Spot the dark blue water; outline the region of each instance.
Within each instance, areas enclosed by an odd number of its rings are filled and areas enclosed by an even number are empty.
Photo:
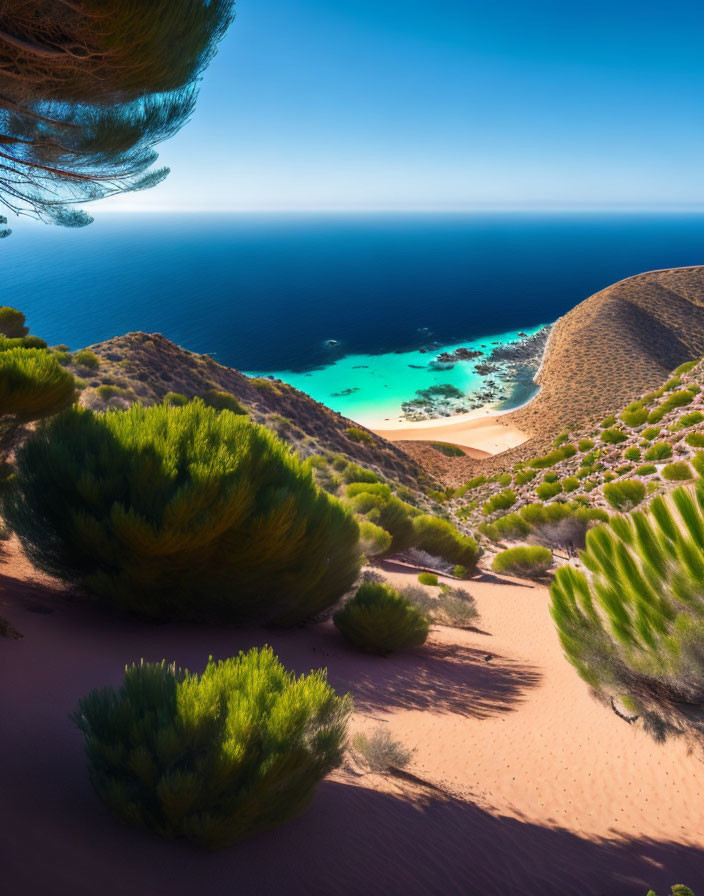
[[[299,370],[324,364],[346,353],[369,354],[418,348],[433,339],[445,344],[552,321],[589,295],[615,281],[644,270],[704,263],[704,214],[530,214],[487,213],[462,216],[199,216],[105,215],[81,232],[22,223],[0,247],[3,302],[23,309],[34,332],[50,341],[76,348],[133,330],[158,331],[191,350],[210,353],[219,361],[246,370]]]

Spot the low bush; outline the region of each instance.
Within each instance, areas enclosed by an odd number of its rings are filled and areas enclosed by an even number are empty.
[[[647,421],[649,414],[647,408],[641,406],[641,407],[628,408],[624,410],[620,416],[621,421],[626,425],[630,427],[637,427],[643,424]]]
[[[553,466],[561,461],[569,458],[573,456],[577,453],[577,449],[572,444],[565,444],[546,455],[537,457],[533,459],[529,462],[529,466],[535,469],[546,469]]]
[[[526,469],[517,472],[514,477],[514,483],[516,487],[521,487],[529,482],[537,476],[537,470],[530,470]]]
[[[368,483],[364,482],[356,482],[347,485],[346,490],[347,497],[350,498],[360,494],[376,494],[387,498],[391,497],[391,489],[388,484],[379,482]]]
[[[635,469],[635,476],[647,476],[657,472],[657,468],[651,464],[645,464]]]
[[[625,449],[624,456],[625,459],[631,461],[636,461],[641,459],[641,451],[637,446],[633,445]]]
[[[506,489],[495,494],[488,499],[483,506],[482,511],[485,515],[489,515],[499,510],[504,510],[510,508],[516,501],[517,496],[515,491],[511,489]]]
[[[507,549],[497,555],[492,564],[492,569],[497,572],[523,577],[535,578],[544,576],[553,563],[552,553],[548,548],[538,545],[526,545]]]
[[[246,415],[248,411],[232,393],[211,389],[203,393],[201,397],[206,406],[210,407],[218,411],[227,410],[238,415]]]
[[[694,360],[685,362],[676,368],[673,372],[673,376],[681,376],[686,373],[690,371],[699,364],[699,360]]]
[[[651,411],[648,417],[648,422],[653,423],[659,422],[669,412],[679,407],[685,406],[693,401],[693,395],[688,389],[672,392],[658,407]]]
[[[25,324],[25,315],[20,311],[8,306],[2,306],[0,309],[0,334],[9,338],[21,338],[26,336],[30,332]]]
[[[462,497],[466,492],[474,489],[486,483],[487,481],[487,477],[483,475],[478,475],[470,480],[457,490],[456,497]]]
[[[163,402],[170,405],[178,406],[182,406],[188,403],[188,398],[184,395],[180,393],[173,392],[169,392],[164,395]]]
[[[696,432],[692,432],[685,437],[685,441],[689,446],[697,448],[704,448],[704,433]]]
[[[678,421],[676,421],[676,428],[679,430],[700,424],[704,419],[704,414],[699,411],[693,411],[680,417]]]
[[[391,534],[379,526],[363,518],[359,523],[360,537],[360,545],[362,552],[366,557],[371,558],[382,556],[391,550],[392,540]]]
[[[405,749],[399,741],[393,740],[387,726],[379,725],[370,736],[360,732],[354,735],[352,741],[352,753],[356,760],[364,765],[372,772],[378,774],[385,774],[392,770],[403,769],[410,761],[412,757],[412,751]]]
[[[646,489],[644,484],[636,479],[629,479],[608,483],[603,488],[603,493],[605,498],[612,507],[619,511],[627,512],[640,503],[646,495]]]
[[[68,407],[72,403],[74,395],[74,380],[70,373],[62,368],[51,354],[43,350],[35,349],[12,348],[6,351],[0,351],[0,416],[14,418],[19,422],[29,422],[54,414]]]
[[[396,552],[405,550],[414,544],[414,529],[411,514],[415,510],[392,494],[370,492],[366,491],[358,494],[349,499],[349,505],[353,511],[390,533],[392,540],[391,551]]]
[[[414,518],[412,523],[413,531],[413,545],[417,548],[452,564],[460,564],[464,566],[470,575],[474,573],[480,554],[480,550],[476,541],[472,536],[463,534],[448,521],[427,515],[421,515]]]
[[[614,426],[616,422],[616,418],[614,415],[610,415],[602,421],[601,426],[602,429],[608,428]]]
[[[439,593],[431,595],[423,589],[411,585],[403,591],[404,596],[421,612],[435,623],[456,628],[468,628],[473,627],[478,616],[475,600],[468,592],[461,588],[444,586]]]
[[[460,579],[464,579],[468,577],[468,571],[466,566],[458,564],[453,567],[452,574],[454,578]]]
[[[350,427],[345,430],[346,436],[353,442],[371,445],[375,443],[374,438],[371,433],[358,427]]]
[[[341,763],[346,745],[347,724],[352,707],[349,697],[339,698],[327,683],[324,671],[297,678],[286,671],[268,646],[218,663],[211,659],[201,677],[167,664],[144,663],[127,668],[121,688],[95,690],[80,701],[73,718],[85,736],[88,765],[93,786],[112,812],[125,820],[168,838],[183,837],[210,848],[225,846],[299,815],[309,803],[320,780]]]
[[[603,430],[600,435],[602,441],[607,444],[617,444],[627,439],[627,435],[623,430],[616,428],[608,428]]]
[[[539,499],[543,501],[546,501],[561,493],[563,489],[561,484],[558,480],[557,482],[542,482],[536,489],[536,494]]]
[[[543,481],[547,483],[553,483],[559,481],[560,477],[556,472],[549,472],[544,475]]]
[[[101,384],[96,390],[97,395],[104,401],[107,401],[116,396],[123,396],[127,394],[125,389],[113,384]]]
[[[653,443],[651,447],[644,453],[644,460],[650,462],[663,460],[672,456],[672,448],[670,444],[663,441]]]
[[[700,477],[704,477],[704,452],[698,452],[690,459],[693,466]]]
[[[92,370],[97,369],[100,365],[100,358],[95,353],[88,349],[83,349],[73,353],[73,361],[75,365]]]
[[[465,452],[458,445],[442,442],[431,442],[432,447],[437,451],[447,457],[466,457]]]
[[[589,451],[593,448],[595,444],[593,440],[588,438],[585,438],[578,441],[578,450],[581,452],[585,452]]]
[[[426,572],[421,572],[418,576],[418,582],[423,585],[430,586],[434,586],[439,587],[439,584],[437,575],[432,573]]]
[[[693,473],[688,463],[684,461],[679,461],[668,464],[663,468],[662,473],[663,478],[672,481],[681,481],[693,478]]]
[[[40,569],[136,613],[153,618],[253,618],[289,624],[301,621],[335,603],[352,585],[359,569],[359,527],[347,508],[315,486],[310,468],[302,463],[270,431],[228,411],[218,412],[197,400],[182,407],[133,405],[129,410],[97,414],[76,408],[40,426],[17,452],[15,487],[5,497],[5,518],[19,536],[27,554]]]
[[[579,487],[579,479],[575,476],[571,476],[565,478],[562,482],[562,487],[565,492],[569,493],[575,490]]]
[[[493,476],[490,481],[495,482],[501,487],[505,488],[511,485],[512,481],[512,475],[508,473],[501,473]]]
[[[420,646],[425,643],[429,629],[429,618],[399,592],[390,586],[373,581],[361,585],[353,598],[347,601],[343,608],[335,613],[333,619],[336,626],[349,641],[358,648],[384,654]]]
[[[530,531],[530,525],[517,513],[511,513],[499,518],[492,523],[500,537],[509,538],[518,538],[525,537]]]
[[[343,478],[346,483],[350,483],[367,482],[371,483],[379,481],[379,476],[371,470],[364,468],[353,462],[345,462],[341,471]]]
[[[652,426],[645,429],[641,434],[643,438],[647,441],[652,441],[661,433],[661,428],[656,426]]]

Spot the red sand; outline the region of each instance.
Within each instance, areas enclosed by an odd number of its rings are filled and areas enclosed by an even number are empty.
[[[25,637],[0,641],[0,702],[5,727],[0,742],[2,877],[7,894],[142,896],[209,894],[386,894],[505,894],[515,896],[644,896],[650,885],[662,892],[674,881],[704,886],[704,765],[680,743],[658,744],[595,702],[561,654],[547,610],[546,590],[486,576],[466,584],[476,597],[481,615],[476,632],[437,628],[425,648],[386,660],[348,650],[330,624],[289,631],[145,624],[69,600],[46,583],[31,584],[27,564],[12,551],[0,572],[0,610]],[[212,654],[219,658],[268,641],[287,666],[301,672],[327,664],[331,683],[341,691],[352,690],[358,708],[354,726],[369,730],[380,722],[415,752],[409,771],[429,785],[342,770],[321,784],[310,808],[300,819],[225,851],[205,854],[182,843],[167,843],[113,820],[93,794],[85,768],[81,736],[67,718],[78,698],[93,687],[120,681],[125,662],[166,657],[198,671]],[[411,580],[409,573],[389,567],[391,578]]]

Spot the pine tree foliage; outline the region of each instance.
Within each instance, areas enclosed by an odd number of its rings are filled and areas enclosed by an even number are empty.
[[[335,603],[352,586],[359,569],[359,526],[346,508],[315,486],[311,473],[271,432],[230,411],[217,411],[196,400],[180,407],[166,405],[97,414],[77,408],[36,429],[17,454],[16,486],[5,499],[6,518],[36,565],[54,576],[79,585],[125,609],[153,618],[193,618],[260,619],[286,624],[299,622]]]
[[[667,496],[654,499],[648,511],[619,516],[589,532],[581,558],[588,571],[588,576],[568,565],[558,570],[551,591],[551,610],[566,655],[597,696],[607,701],[620,701],[625,708],[642,717],[650,731],[660,740],[669,734],[704,735],[704,511],[704,486],[681,487]]]
[[[334,616],[334,623],[347,639],[358,648],[382,654],[419,646],[425,643],[429,630],[429,618],[402,594],[390,586],[376,582],[364,582],[354,596]]]
[[[76,203],[94,200],[119,192],[150,188],[163,179],[169,170],[152,168],[157,156],[153,146],[176,133],[192,113],[197,95],[196,83],[234,16],[234,0],[0,0],[0,201],[10,209],[67,226],[82,226],[92,221],[88,215],[71,207]]]
[[[200,677],[172,665],[143,663],[127,668],[121,688],[96,690],[81,700],[73,717],[84,734],[90,776],[96,791],[114,813],[131,824],[142,826],[166,838],[184,837],[208,848],[224,846],[293,818],[307,807],[320,780],[341,763],[346,743],[347,721],[352,709],[350,697],[337,697],[322,670],[297,678],[286,671],[268,646],[216,663],[212,658]]]

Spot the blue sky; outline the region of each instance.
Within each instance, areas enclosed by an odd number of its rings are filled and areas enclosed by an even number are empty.
[[[453,0],[239,0],[237,19],[203,81],[198,112],[182,132],[161,149],[162,160],[173,168],[170,178],[155,191],[110,201],[102,209],[216,210],[325,209],[461,209],[486,206],[647,206],[704,204],[704,58],[700,44],[704,28],[704,5],[692,2],[657,3],[590,0],[588,4],[543,1],[494,3]]]

